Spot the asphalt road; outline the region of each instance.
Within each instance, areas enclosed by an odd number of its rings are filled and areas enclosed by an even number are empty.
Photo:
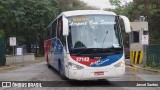
[[[63,81],[60,77],[58,72],[54,69],[53,68],[51,69],[48,68],[46,62],[38,62],[40,63],[31,64],[27,66],[21,67],[15,69],[7,70],[1,70],[0,73],[0,81],[54,81],[50,83],[56,85],[53,87],[32,88],[25,87],[23,88],[0,88],[0,90],[160,90],[160,88],[158,87],[126,87],[128,86],[124,84],[128,84],[130,80],[131,81],[160,81],[160,74],[158,73],[150,72],[137,69],[127,66],[126,68],[126,72],[124,76],[117,78],[108,78],[107,80],[91,81]],[[120,85],[124,85],[124,87],[117,87]]]

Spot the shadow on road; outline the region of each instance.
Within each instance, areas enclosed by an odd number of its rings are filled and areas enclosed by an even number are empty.
[[[74,87],[111,87],[115,86],[115,85],[106,80],[91,80],[87,81],[67,81],[67,83]]]
[[[53,67],[47,64],[45,65],[50,69],[57,75],[60,73]]]

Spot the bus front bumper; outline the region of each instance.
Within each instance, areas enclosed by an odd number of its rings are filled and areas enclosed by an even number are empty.
[[[78,80],[93,80],[102,79],[106,79],[112,77],[119,77],[123,75],[124,75],[125,71],[125,66],[121,67],[118,67],[114,68],[116,67],[108,68],[103,68],[99,67],[94,69],[91,69],[87,68],[89,69],[75,70],[69,70],[69,78],[68,76],[69,79]]]

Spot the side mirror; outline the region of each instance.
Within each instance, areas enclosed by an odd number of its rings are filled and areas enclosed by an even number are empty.
[[[124,24],[125,30],[126,33],[130,33],[131,31],[130,21],[129,20],[126,16],[120,15],[119,17],[123,20]]]
[[[68,19],[63,16],[63,36],[68,36],[69,29],[68,24]]]

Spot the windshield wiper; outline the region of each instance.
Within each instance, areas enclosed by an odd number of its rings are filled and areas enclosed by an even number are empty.
[[[80,47],[78,48],[74,48],[75,50],[82,49],[84,50],[82,50],[75,55],[79,55],[85,51],[89,49],[85,47]]]
[[[108,50],[110,50],[112,52],[119,53],[124,51],[122,50],[116,50],[116,48],[112,47],[113,48],[108,48]]]
[[[99,49],[95,49],[94,48],[93,53],[114,53],[112,52],[116,53],[123,52],[118,50],[117,50],[114,48],[101,48]]]
[[[106,31],[106,32],[102,45],[102,49],[103,47],[103,45],[105,41],[106,37],[108,33],[108,31]]]
[[[78,50],[78,49],[81,50],[80,52],[77,53],[76,55],[78,56],[81,55],[82,53],[86,51],[88,52],[84,54],[111,54],[111,53],[119,53],[122,52],[122,50],[116,50],[116,48],[75,48],[75,50]],[[82,49],[82,50],[81,50]],[[87,50],[88,50],[88,51]]]

